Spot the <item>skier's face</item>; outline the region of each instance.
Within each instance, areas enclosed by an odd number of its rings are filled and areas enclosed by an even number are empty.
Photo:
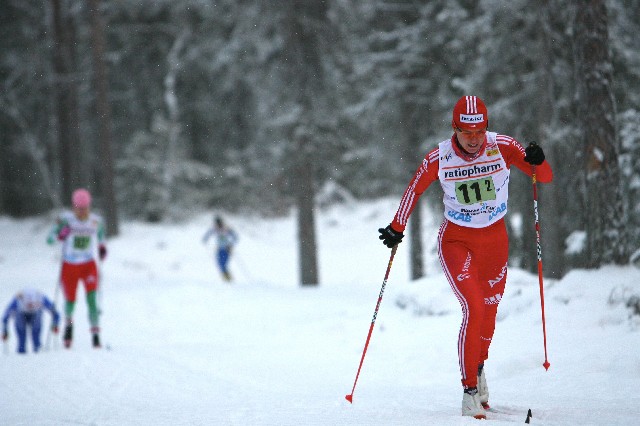
[[[456,127],[454,128],[456,135],[457,139],[461,146],[466,152],[470,154],[474,154],[478,152],[481,148],[485,139],[486,133],[486,128],[482,129],[468,130],[462,130]]]
[[[80,220],[85,220],[89,216],[90,208],[88,207],[73,207],[73,210],[76,217]]]

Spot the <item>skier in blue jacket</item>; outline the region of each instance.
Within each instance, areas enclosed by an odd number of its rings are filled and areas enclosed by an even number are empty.
[[[16,333],[18,340],[17,352],[21,354],[26,353],[27,329],[31,329],[32,346],[33,352],[38,352],[41,345],[40,334],[41,334],[43,310],[46,309],[50,312],[53,318],[52,325],[52,330],[54,334],[58,334],[59,315],[54,305],[45,295],[34,289],[24,289],[13,298],[6,309],[2,319],[3,329],[2,338],[5,342],[8,338],[8,321],[13,315],[15,324]]]
[[[230,228],[226,225],[221,217],[216,216],[212,227],[207,230],[202,239],[204,245],[212,235],[217,238],[217,263],[223,278],[226,281],[231,281],[232,277],[228,269],[228,264],[233,248],[238,241],[238,237],[234,230]]]

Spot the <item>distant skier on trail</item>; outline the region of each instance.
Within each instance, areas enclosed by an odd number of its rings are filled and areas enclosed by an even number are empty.
[[[463,317],[458,340],[458,354],[463,388],[462,415],[485,419],[489,395],[484,369],[495,328],[498,305],[504,293],[507,274],[508,239],[504,218],[507,212],[508,190],[510,167],[514,165],[528,176],[533,176],[534,165],[537,181],[544,183],[552,182],[553,174],[541,147],[533,142],[525,149],[512,137],[488,131],[488,113],[484,102],[476,96],[464,96],[454,105],[452,125],[454,133],[451,138],[443,141],[426,155],[404,193],[393,221],[385,228],[379,228],[380,238],[390,248],[401,242],[410,215],[423,192],[435,181],[439,180],[444,193],[444,219],[438,234],[438,254],[446,277],[461,305]]]
[[[6,309],[2,318],[3,331],[2,336],[3,342],[9,338],[8,325],[9,319],[13,316],[17,339],[17,352],[21,354],[25,354],[29,330],[31,338],[33,352],[37,353],[41,346],[41,335],[43,311],[48,310],[52,316],[52,333],[58,334],[59,315],[53,303],[44,295],[40,292],[34,289],[27,288],[17,293],[11,300]]]
[[[202,239],[203,244],[206,244],[210,237],[215,236],[217,241],[216,256],[217,264],[224,280],[228,282],[233,280],[228,268],[228,264],[234,247],[238,241],[238,237],[235,231],[226,225],[220,216],[216,216],[214,219],[213,225],[207,230]]]
[[[104,260],[107,254],[105,231],[103,221],[101,217],[91,212],[91,195],[88,190],[82,188],[74,191],[72,195],[72,211],[66,211],[61,214],[48,236],[47,242],[51,245],[58,241],[62,242],[62,264],[60,277],[65,303],[64,309],[65,317],[65,327],[63,337],[65,347],[70,348],[73,338],[73,315],[75,306],[78,281],[82,280],[85,289],[89,320],[91,327],[92,341],[93,347],[100,348],[99,310],[97,304],[97,291],[99,287],[99,279],[96,258]]]

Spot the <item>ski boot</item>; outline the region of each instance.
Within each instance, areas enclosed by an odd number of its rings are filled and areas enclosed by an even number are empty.
[[[486,414],[485,410],[481,404],[479,398],[478,389],[475,387],[471,388],[467,388],[464,390],[462,404],[462,416],[468,416],[473,417],[477,419],[486,419]]]
[[[478,385],[477,386],[479,398],[481,404],[485,410],[489,409],[490,407],[488,403],[489,397],[489,392],[487,383],[484,371],[484,364],[480,364],[478,368],[478,377],[477,381]]]
[[[67,324],[65,327],[63,337],[63,343],[65,348],[70,348],[71,346],[73,334],[73,328],[72,324]]]
[[[99,335],[99,328],[97,327],[92,327],[91,331],[92,333],[92,344],[94,348],[101,348],[101,345]]]

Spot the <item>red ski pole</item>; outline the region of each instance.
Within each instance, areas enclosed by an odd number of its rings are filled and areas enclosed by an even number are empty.
[[[351,393],[345,396],[346,400],[352,403],[353,395],[356,385],[363,363],[364,359],[370,340],[378,312],[382,299],[389,275],[392,264],[398,245],[396,244],[392,249],[385,275],[379,295],[369,330],[366,340],[364,348]]]
[[[543,331],[543,337],[545,360],[543,364],[546,371],[550,367],[550,363],[548,362],[547,351],[546,326],[544,302],[543,275],[541,241],[537,199],[538,201],[537,190],[536,167],[532,165],[533,202],[534,206],[535,225],[536,235],[537,251],[538,269],[539,285],[541,304],[542,325]]]

